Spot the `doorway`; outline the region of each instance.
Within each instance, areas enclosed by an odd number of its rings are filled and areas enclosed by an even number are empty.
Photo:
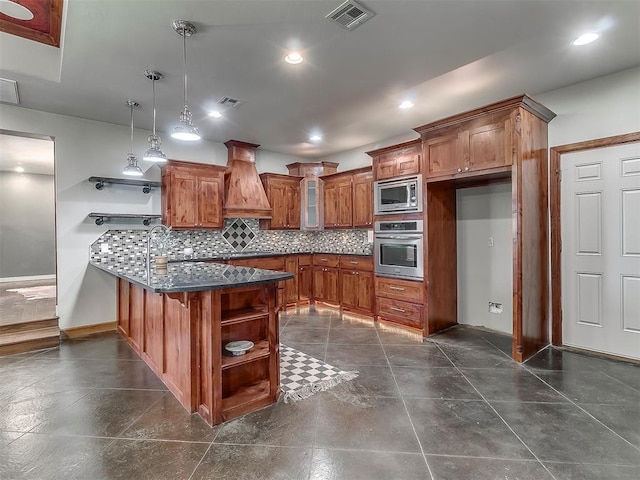
[[[553,344],[578,348],[636,360],[640,359],[640,223],[640,132],[551,148],[551,170],[556,173],[551,185],[552,277]]]
[[[43,335],[57,338],[56,291],[55,179],[54,142],[52,137],[0,130],[0,349],[7,354],[6,345],[13,345],[16,341],[29,340],[32,335],[25,335],[25,331],[33,330],[34,335]],[[40,348],[45,344],[38,342]]]

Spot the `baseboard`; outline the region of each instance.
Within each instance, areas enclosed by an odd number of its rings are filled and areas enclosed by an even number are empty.
[[[32,276],[10,277],[0,277],[0,283],[17,282],[27,281],[50,280],[56,280],[56,274],[52,274],[50,275],[40,275]]]
[[[109,332],[116,332],[116,321],[103,323],[70,328],[61,330],[62,336],[65,338],[69,338],[74,339],[95,334]]]

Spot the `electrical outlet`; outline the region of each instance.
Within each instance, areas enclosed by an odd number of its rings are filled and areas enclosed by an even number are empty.
[[[500,314],[503,312],[503,306],[501,303],[493,302],[489,302],[489,313]]]
[[[493,237],[489,237],[488,240],[488,247],[493,247],[494,245],[494,239]]]

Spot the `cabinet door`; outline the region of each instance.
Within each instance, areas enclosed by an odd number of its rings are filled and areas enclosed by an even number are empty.
[[[373,163],[375,167],[375,175],[378,180],[392,178],[397,176],[396,171],[396,160],[393,156],[387,155],[382,155],[377,158],[373,158]]]
[[[337,210],[338,214],[337,223],[338,227],[353,227],[352,210],[352,182],[350,177],[339,182],[337,186]]]
[[[329,303],[339,305],[340,303],[339,280],[339,269],[330,267],[324,267],[323,283],[324,283],[323,287],[325,300]]]
[[[358,228],[371,228],[373,221],[373,177],[372,173],[354,175],[353,180],[353,198],[352,202],[353,208],[353,227]]]
[[[325,300],[324,283],[324,273],[325,267],[317,267],[313,266],[313,280],[312,284],[313,288],[313,298],[319,300]]]
[[[297,303],[298,299],[298,281],[297,277],[298,271],[298,262],[296,256],[286,256],[285,259],[285,270],[286,272],[294,274],[294,278],[284,282],[284,302],[287,304]]]
[[[464,158],[464,135],[456,132],[452,134],[440,136],[429,140],[424,143],[424,149],[428,171],[426,174],[429,177],[454,174],[462,171],[462,167]]]
[[[374,276],[372,272],[357,271],[357,305],[360,310],[373,313],[374,309]]]
[[[396,170],[397,176],[402,176],[416,174],[420,173],[420,157],[419,146],[403,150],[396,162]]]
[[[350,270],[340,270],[340,280],[341,304],[346,307],[357,308],[358,306],[358,272]]]
[[[170,204],[169,226],[176,227],[196,227],[198,222],[197,205],[197,196],[198,182],[195,176],[186,172],[176,172],[170,177],[171,185],[171,198],[168,200]]]
[[[325,228],[332,228],[338,225],[338,184],[334,181],[325,181],[324,186],[324,218]]]
[[[291,229],[300,229],[300,209],[301,205],[300,194],[300,186],[299,182],[292,182],[285,190],[287,208],[286,213],[287,217],[286,226]]]
[[[298,301],[309,301],[313,296],[312,285],[313,287],[313,270],[311,266],[305,265],[301,265],[298,269]]]
[[[466,171],[473,170],[479,170],[512,164],[511,151],[511,124],[509,118],[504,121],[472,129],[468,133],[469,153],[467,162],[462,169]]]
[[[198,179],[198,193],[197,197],[198,213],[198,218],[197,222],[198,226],[212,228],[221,228],[223,224],[222,204],[221,200],[223,193],[223,177],[202,177]]]
[[[269,199],[272,209],[272,218],[270,222],[270,229],[282,229],[286,227],[287,219],[287,190],[286,185],[276,181],[269,181]]]

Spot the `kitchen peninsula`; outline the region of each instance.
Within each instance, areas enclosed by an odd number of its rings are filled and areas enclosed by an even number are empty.
[[[152,369],[188,411],[199,413],[211,426],[276,402],[279,392],[279,330],[276,309],[277,283],[294,277],[290,273],[214,263],[190,262],[170,263],[166,275],[155,274],[153,270],[121,262],[103,262],[91,260],[92,265],[117,277],[117,329],[139,355]],[[235,340],[248,340],[255,345],[245,355],[233,356],[224,351],[224,345]]]

